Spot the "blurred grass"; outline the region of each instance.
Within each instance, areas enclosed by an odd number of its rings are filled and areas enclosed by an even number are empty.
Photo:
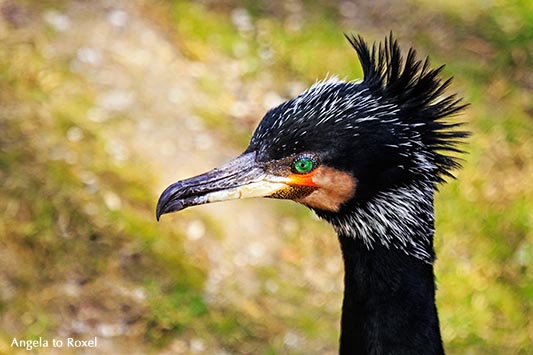
[[[182,237],[177,231],[161,230],[154,222],[152,197],[145,188],[153,183],[153,175],[138,167],[133,161],[123,166],[117,164],[107,151],[97,126],[84,118],[92,102],[93,93],[86,90],[84,82],[67,71],[63,63],[51,63],[42,57],[40,45],[49,39],[34,27],[31,32],[19,32],[8,29],[0,48],[1,151],[0,162],[2,181],[0,192],[0,229],[2,248],[2,296],[1,300],[3,348],[9,348],[12,336],[27,338],[58,335],[58,328],[70,333],[68,319],[87,308],[94,308],[110,323],[115,322],[113,312],[117,309],[130,314],[122,315],[137,324],[132,336],[142,340],[145,336],[160,342],[161,336],[179,329],[190,327],[198,314],[205,313],[201,292],[205,272],[194,265],[194,261],[185,257],[180,241]],[[169,308],[179,316],[169,320]],[[146,295],[135,292],[146,285]]]
[[[44,49],[57,35],[40,24],[41,13],[49,8],[68,9],[68,2],[40,4],[2,2],[0,61],[0,222],[0,353],[15,353],[9,345],[13,337],[32,338],[68,334],[82,337],[88,330],[76,325],[80,318],[87,329],[101,324],[129,329],[126,335],[110,337],[112,352],[124,353],[133,346],[141,351],[187,353],[198,338],[207,343],[206,353],[218,348],[230,353],[325,353],[336,347],[338,306],[324,299],[309,303],[311,286],[277,276],[289,268],[288,276],[305,272],[306,260],[316,247],[328,250],[321,239],[307,240],[317,234],[317,222],[308,222],[309,214],[294,206],[278,205],[279,219],[289,215],[297,225],[285,235],[282,263],[259,267],[258,275],[262,286],[275,279],[282,294],[263,289],[258,299],[251,299],[238,306],[207,303],[205,293],[209,263],[206,255],[187,252],[183,227],[154,224],[153,209],[156,197],[152,191],[158,177],[143,156],[118,162],[109,151],[101,125],[85,118],[97,94],[83,78],[70,70],[68,62],[49,60]],[[444,341],[449,354],[532,354],[533,273],[532,269],[533,151],[532,97],[533,9],[530,1],[463,2],[414,0],[407,2],[378,3],[392,8],[393,13],[371,14],[374,28],[361,24],[371,39],[380,39],[400,21],[412,21],[417,35],[399,25],[398,38],[408,37],[422,53],[430,53],[434,64],[447,63],[446,74],[456,76],[454,87],[472,104],[461,118],[473,132],[459,179],[443,187],[437,199],[438,300]],[[329,73],[351,79],[360,77],[359,65],[341,34],[358,29],[333,1],[323,5],[312,2],[234,2],[228,0],[216,3],[139,1],[135,6],[164,33],[187,59],[215,67],[228,57],[246,66],[240,79],[253,87],[269,76],[269,88],[285,98],[294,94],[289,83],[308,85]],[[259,116],[245,121],[243,127],[234,128],[224,113],[233,97],[216,78],[200,77],[198,87],[212,99],[212,105],[196,110],[208,128],[224,132],[242,149]],[[289,350],[292,337],[283,331],[295,328],[308,343]],[[438,19],[435,27],[420,28],[415,22],[422,17]],[[215,238],[221,234],[207,216],[190,214],[203,220]],[[112,130],[116,121],[105,122]],[[280,296],[286,303],[275,302]]]

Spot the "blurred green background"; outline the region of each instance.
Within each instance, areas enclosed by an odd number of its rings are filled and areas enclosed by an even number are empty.
[[[12,339],[98,338],[98,349],[36,349],[41,354],[99,353],[130,354],[336,354],[342,292],[342,262],[334,232],[305,208],[290,202],[262,200],[237,201],[187,210],[155,222],[154,209],[158,195],[167,184],[220,164],[244,150],[252,131],[267,109],[298,93],[328,73],[350,79],[361,78],[359,63],[342,32],[360,33],[369,41],[383,39],[392,29],[405,49],[413,45],[422,56],[430,55],[434,66],[446,63],[445,75],[456,77],[451,88],[472,104],[460,118],[473,133],[459,178],[442,187],[436,202],[438,303],[444,342],[449,354],[533,354],[533,247],[533,104],[533,2],[527,0],[459,1],[446,0],[372,1],[242,1],[51,1],[0,0],[0,354],[23,354],[29,351],[11,347]]]

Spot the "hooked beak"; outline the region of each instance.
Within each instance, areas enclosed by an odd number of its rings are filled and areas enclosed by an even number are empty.
[[[288,187],[286,178],[268,174],[255,160],[256,152],[244,154],[225,164],[220,167],[195,177],[177,182],[166,188],[159,198],[156,211],[157,220],[164,214],[179,211],[191,206],[199,205],[214,202],[255,197],[269,197]]]

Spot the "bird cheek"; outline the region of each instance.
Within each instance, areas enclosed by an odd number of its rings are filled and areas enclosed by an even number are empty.
[[[357,182],[355,178],[351,174],[328,167],[319,167],[312,178],[314,184],[317,188],[313,192],[295,200],[295,201],[316,209],[334,212],[338,212],[342,204],[350,199],[355,195]]]

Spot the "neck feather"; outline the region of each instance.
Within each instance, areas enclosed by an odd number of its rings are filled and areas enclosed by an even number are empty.
[[[434,218],[433,198],[434,194],[434,184],[430,182],[416,182],[409,185],[377,193],[374,197],[367,201],[356,201],[354,206],[349,206],[349,211],[341,214],[324,214],[317,212],[319,216],[324,218],[330,222],[338,234],[348,236],[362,241],[367,250],[372,250],[381,246],[387,249],[396,249],[427,263],[432,263],[435,257],[433,248]]]
[[[444,354],[440,334],[438,318],[435,302],[435,289],[433,265],[409,255],[398,249],[385,247],[381,245],[369,250],[361,240],[354,237],[339,235],[345,266],[345,290],[343,307],[340,354]]]
[[[433,195],[434,185],[429,182],[418,182],[410,185],[379,193],[369,201],[351,207],[347,213],[335,215],[320,215],[331,223],[338,233],[345,265],[345,291],[343,305],[340,354],[444,354],[435,302],[435,283],[433,270],[434,252],[433,245],[434,223]]]

